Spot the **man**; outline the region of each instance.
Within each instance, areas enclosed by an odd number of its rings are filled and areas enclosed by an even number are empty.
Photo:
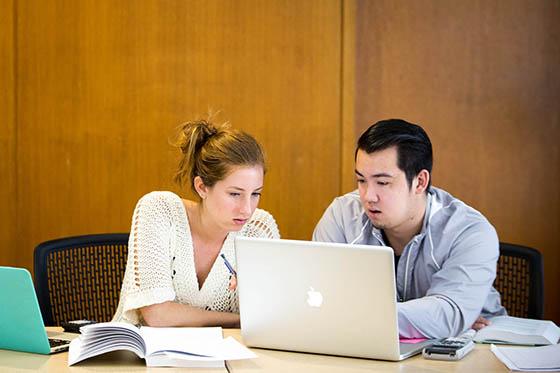
[[[358,190],[334,199],[315,228],[312,239],[319,241],[388,246],[393,248],[395,256],[399,332],[402,337],[411,338],[418,337],[439,338],[455,336],[472,327],[479,329],[488,323],[485,317],[506,314],[505,309],[500,304],[499,294],[492,286],[496,273],[496,265],[499,254],[499,241],[495,230],[482,214],[446,192],[431,186],[432,146],[427,134],[421,127],[403,120],[391,119],[375,123],[359,138],[355,156],[355,168]]]

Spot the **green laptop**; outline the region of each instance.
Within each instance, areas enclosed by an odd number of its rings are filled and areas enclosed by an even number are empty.
[[[35,291],[31,276],[27,269],[0,266],[0,349],[5,349],[45,354],[50,354],[67,350],[71,340],[61,339],[49,339],[43,321]]]

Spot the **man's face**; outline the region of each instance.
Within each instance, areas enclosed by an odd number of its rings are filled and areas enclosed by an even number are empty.
[[[388,231],[397,230],[411,221],[415,214],[415,190],[416,179],[414,179],[412,188],[409,188],[404,171],[397,167],[397,147],[392,147],[369,154],[362,150],[358,150],[356,160],[356,175],[360,199],[368,217],[376,228]]]

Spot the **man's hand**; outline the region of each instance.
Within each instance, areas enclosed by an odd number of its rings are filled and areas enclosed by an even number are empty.
[[[477,331],[491,324],[490,320],[488,320],[481,316],[479,316],[476,321],[475,321],[471,327],[473,329]]]

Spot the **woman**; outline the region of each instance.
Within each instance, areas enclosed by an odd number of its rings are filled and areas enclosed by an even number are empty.
[[[182,199],[172,192],[152,192],[142,197],[135,208],[130,235],[128,260],[118,308],[113,320],[153,326],[210,326],[239,327],[239,321],[236,282],[226,264],[235,266],[234,235],[269,238],[279,238],[278,228],[273,218],[268,212],[256,208],[262,191],[265,168],[263,151],[255,139],[246,133],[230,129],[225,126],[217,128],[207,121],[188,122],[182,126],[176,146],[181,149],[182,156],[175,180],[181,187],[187,182],[197,197],[196,201]]]

